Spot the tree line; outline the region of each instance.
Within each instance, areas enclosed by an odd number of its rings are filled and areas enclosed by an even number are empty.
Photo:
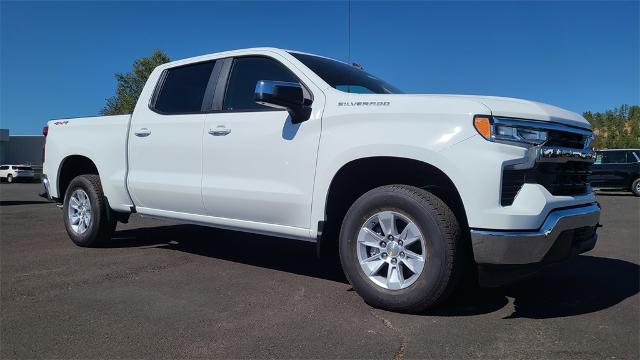
[[[590,122],[596,136],[595,140],[591,146],[596,149],[617,148],[640,148],[640,106],[636,105],[620,105],[622,106],[603,112],[597,112],[593,113],[590,111],[583,113],[584,118]]]
[[[591,145],[594,149],[615,148],[640,148],[640,105],[622,105],[621,106],[604,112],[584,112],[583,115],[591,124],[596,136],[595,140]],[[134,62],[132,70],[127,73],[116,73],[116,94],[106,100],[106,105],[100,112],[104,115],[115,115],[132,113],[138,98],[147,79],[155,67],[170,61],[170,57],[159,49],[149,56],[140,58]]]

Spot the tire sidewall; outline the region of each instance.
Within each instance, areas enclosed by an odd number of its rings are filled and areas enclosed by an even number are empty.
[[[347,277],[354,288],[367,302],[374,306],[400,310],[414,307],[429,301],[431,297],[438,296],[439,289],[449,276],[448,269],[446,265],[449,261],[447,247],[444,240],[444,235],[437,220],[432,213],[432,209],[427,208],[411,197],[397,192],[373,190],[363,196],[355,202],[347,214],[342,226],[340,236],[340,255],[343,268]],[[373,283],[363,271],[359,264],[357,256],[357,236],[362,226],[371,216],[382,211],[394,211],[402,214],[412,221],[420,230],[425,241],[425,264],[422,272],[416,281],[408,287],[400,290],[391,290],[385,289]]]
[[[632,193],[636,196],[640,196],[640,192],[637,189],[638,183],[640,183],[640,178],[632,182],[631,189]]]
[[[98,237],[99,224],[100,224],[103,211],[100,207],[100,203],[96,191],[90,181],[82,176],[78,176],[72,180],[66,191],[63,206],[63,216],[66,230],[69,236],[74,243],[80,246],[92,246]],[[71,226],[68,214],[69,208],[69,201],[73,193],[76,189],[82,189],[88,195],[91,207],[91,218],[90,223],[86,231],[81,234],[76,233],[71,227]]]

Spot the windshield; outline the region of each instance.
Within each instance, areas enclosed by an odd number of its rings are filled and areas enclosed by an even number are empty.
[[[366,94],[394,94],[403,93],[400,90],[380,79],[360,69],[341,62],[317,56],[292,52],[290,54],[296,58],[320,77],[332,87],[344,92]]]

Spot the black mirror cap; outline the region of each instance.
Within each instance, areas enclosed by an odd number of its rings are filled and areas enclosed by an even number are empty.
[[[265,80],[261,80],[257,82],[255,90],[255,101],[260,104],[268,106],[287,110],[291,116],[293,123],[299,123],[309,119],[311,114],[311,106],[305,104],[304,92],[300,83]]]

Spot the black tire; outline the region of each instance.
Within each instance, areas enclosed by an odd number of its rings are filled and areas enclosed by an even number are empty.
[[[82,175],[74,178],[69,185],[65,194],[63,206],[63,216],[66,230],[72,241],[77,245],[83,247],[98,247],[110,240],[117,224],[114,216],[110,216],[111,209],[109,209],[106,203],[98,175]],[[90,201],[91,213],[91,219],[87,228],[84,232],[80,234],[74,231],[70,224],[69,213],[70,199],[75,190],[82,189],[87,195]]]
[[[7,183],[13,183],[14,181],[13,176],[10,174],[8,174],[6,179]]]
[[[357,293],[370,305],[379,308],[395,311],[416,313],[421,312],[442,302],[451,294],[458,282],[461,262],[457,255],[460,250],[461,231],[457,220],[450,208],[440,199],[431,193],[415,187],[403,185],[390,185],[376,188],[366,193],[354,202],[345,216],[340,233],[339,244],[341,264],[347,278]],[[422,272],[412,285],[400,290],[389,290],[377,285],[363,272],[357,257],[357,236],[363,224],[377,212],[391,210],[402,214],[413,221],[425,237],[426,259]]]
[[[638,179],[636,179],[632,184],[631,189],[632,193],[636,196],[640,196],[640,187],[639,189],[640,182],[640,178]]]

